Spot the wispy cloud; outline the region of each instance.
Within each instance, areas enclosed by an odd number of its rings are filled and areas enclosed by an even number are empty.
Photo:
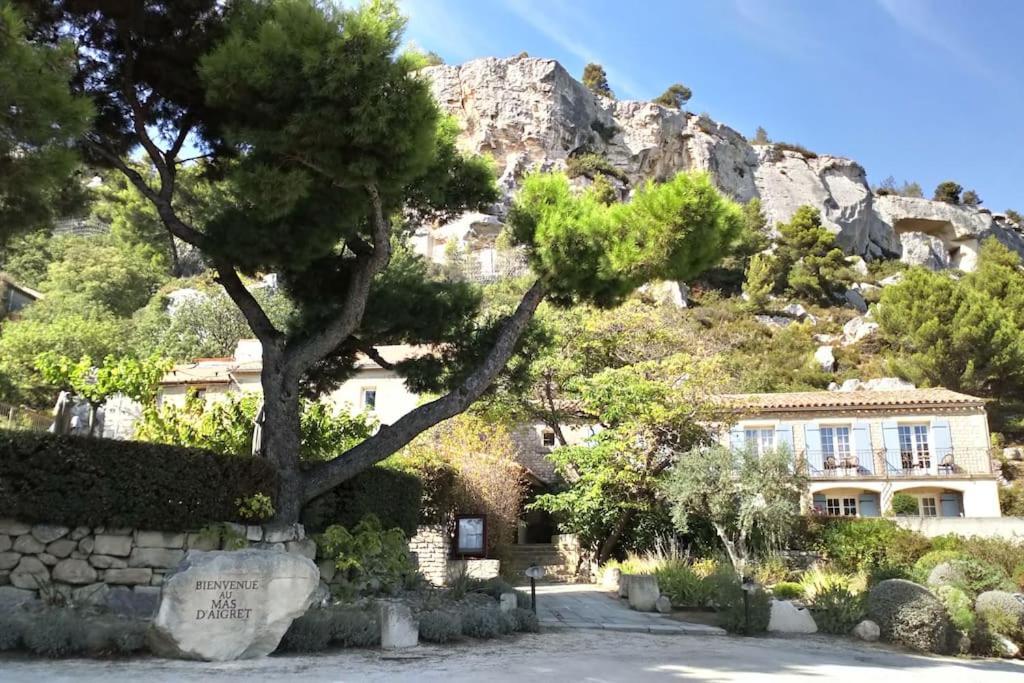
[[[761,0],[733,0],[732,7],[737,20],[736,28],[751,42],[796,61],[805,61],[809,59],[820,59],[821,54],[826,51],[831,52],[827,43],[801,23],[802,18],[799,13],[788,11],[786,6],[781,3]]]
[[[584,62],[596,62],[602,64],[614,89],[631,98],[638,99],[644,96],[645,88],[628,76],[626,72],[608,61],[607,56],[601,54],[575,37],[577,35],[589,35],[599,40],[603,33],[600,27],[586,17],[579,7],[569,7],[561,0],[504,0],[505,7],[535,30],[546,37],[566,52]]]
[[[443,0],[402,0],[401,5],[402,12],[410,19],[406,35],[424,49],[436,51],[456,60],[463,61],[488,54],[488,45],[480,28],[471,26],[459,13],[452,3],[447,3]]]
[[[879,5],[898,25],[952,57],[961,68],[1000,87],[1009,85],[1005,77],[996,71],[951,27],[944,23],[933,10],[934,4],[925,0],[877,0]]]

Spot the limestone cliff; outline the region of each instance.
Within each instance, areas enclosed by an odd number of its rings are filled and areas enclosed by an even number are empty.
[[[441,106],[460,120],[463,127],[460,144],[464,150],[491,155],[502,172],[501,183],[507,201],[522,174],[532,168],[561,168],[571,154],[586,150],[601,154],[629,177],[632,185],[649,178],[664,179],[681,170],[707,170],[722,190],[742,203],[759,196],[770,224],[788,220],[797,207],[806,203],[820,208],[824,221],[847,252],[870,258],[897,258],[937,267],[972,267],[977,242],[990,234],[1024,254],[1024,236],[1009,223],[998,222],[985,212],[919,199],[872,195],[864,168],[852,160],[826,155],[807,155],[770,145],[751,145],[742,134],[711,119],[647,102],[617,101],[593,95],[555,60],[518,57],[506,59],[485,58],[458,65],[442,65],[424,69]]]

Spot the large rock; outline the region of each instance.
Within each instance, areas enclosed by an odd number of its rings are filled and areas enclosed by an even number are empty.
[[[84,585],[96,582],[97,578],[97,572],[86,560],[78,559],[64,559],[57,563],[52,571],[52,580],[74,585]]]
[[[190,551],[186,558],[164,582],[161,603],[150,633],[150,645],[154,652],[163,656],[218,661],[258,657],[274,652],[291,621],[305,612],[319,583],[319,573],[313,561],[297,555],[249,549],[238,551]]]
[[[419,626],[413,615],[410,606],[403,603],[388,601],[383,601],[380,605],[381,647],[386,650],[403,649],[415,647],[418,643]]]
[[[21,559],[21,554],[17,552],[9,551],[7,552],[0,552],[0,570],[7,570],[12,569],[17,566]]]
[[[13,546],[13,550],[19,553],[31,555],[38,554],[44,552],[46,547],[44,543],[40,541],[32,535],[26,534],[15,539]]]
[[[880,629],[877,623],[866,618],[856,625],[852,632],[854,636],[867,642],[874,642],[878,640],[880,636]]]
[[[805,607],[797,605],[790,601],[782,600],[773,600],[771,604],[770,620],[767,630],[771,632],[790,633],[816,633],[818,629],[812,615]]]
[[[656,612],[656,603],[660,595],[657,577],[653,575],[638,575],[630,575],[628,594],[629,605],[633,609],[644,612]]]
[[[870,590],[867,602],[867,617],[878,624],[881,637],[885,641],[898,643],[919,651],[940,654],[952,654],[959,649],[959,639],[943,603],[924,586],[901,579],[888,579],[878,583]]]
[[[23,556],[10,575],[10,582],[13,586],[23,589],[36,590],[49,583],[50,577],[48,568],[37,558],[30,556]]]
[[[919,266],[932,270],[942,270],[950,267],[952,262],[950,254],[942,240],[937,237],[923,233],[915,232],[906,232],[899,235],[903,252],[900,260],[910,265]]]
[[[43,544],[48,544],[67,535],[71,530],[67,527],[54,525],[39,524],[32,526],[31,534]]]

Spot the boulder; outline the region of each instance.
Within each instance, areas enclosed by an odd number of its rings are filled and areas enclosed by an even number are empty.
[[[866,618],[856,625],[852,632],[855,637],[868,642],[874,642],[878,640],[880,636],[880,630],[878,624]]]
[[[31,525],[26,524],[7,518],[0,518],[0,534],[4,534],[10,536],[18,536],[28,534],[31,530]]]
[[[518,605],[518,599],[516,593],[512,592],[500,594],[499,607],[500,611],[505,612],[509,612],[515,609]]]
[[[410,606],[406,604],[392,601],[382,601],[379,608],[381,632],[381,647],[385,650],[404,649],[418,646],[419,626],[412,613]]]
[[[30,534],[25,534],[14,540],[13,547],[13,551],[28,555],[33,555],[45,552],[45,544],[40,541]]]
[[[835,371],[836,367],[836,359],[833,350],[833,346],[829,345],[821,345],[816,350],[814,354],[814,360],[823,370],[830,373]]]
[[[633,609],[644,612],[656,612],[656,602],[660,595],[657,577],[653,575],[638,575],[630,575],[628,594],[629,605]]]
[[[998,633],[991,635],[992,641],[992,651],[999,656],[1009,658],[1016,658],[1020,653],[1020,648],[1008,637]]]
[[[786,316],[801,321],[805,319],[810,315],[807,311],[804,306],[798,303],[791,303],[784,307],[781,312]]]
[[[864,339],[874,333],[879,327],[878,323],[866,319],[866,316],[858,316],[850,320],[843,326],[842,345],[848,345],[856,343]]]
[[[57,563],[52,570],[52,580],[74,585],[82,585],[94,583],[97,579],[97,572],[86,560],[76,559],[64,559]]]
[[[774,315],[755,315],[754,317],[757,322],[771,328],[783,328],[793,323],[792,319],[787,317]]]
[[[50,567],[54,566],[58,563],[58,559],[56,557],[45,552],[41,552],[35,556],[44,564]]]
[[[604,588],[617,591],[619,587],[622,575],[622,571],[617,567],[604,569],[601,576],[601,584]]]
[[[305,537],[305,531],[301,524],[293,524],[287,525],[275,524],[266,526],[263,531],[263,541],[269,543],[285,543],[291,541],[302,541]]]
[[[319,583],[319,573],[312,560],[292,554],[248,549],[237,551],[190,551],[184,560],[164,582],[161,601],[149,637],[150,648],[157,654],[170,657],[219,661],[259,657],[274,651],[291,622],[308,608]]]
[[[941,239],[924,233],[914,232],[900,233],[900,238],[902,249],[901,261],[913,266],[920,266],[933,270],[941,270],[951,267],[951,261],[949,252]]]
[[[768,632],[793,633],[816,633],[818,628],[809,610],[802,606],[786,600],[772,600],[770,616],[768,627]]]
[[[18,565],[22,557],[20,553],[11,551],[0,552],[0,570],[7,570],[12,569]]]
[[[50,577],[48,568],[36,557],[28,556],[23,556],[16,567],[12,570],[9,578],[12,585],[18,588],[33,590],[37,590],[43,585],[49,583]]]
[[[658,612],[662,614],[670,614],[672,611],[672,606],[671,599],[666,595],[660,595],[655,603],[655,607]]]
[[[975,602],[975,610],[978,616],[990,623],[1011,624],[1011,628],[1017,631],[1024,631],[1024,595],[1016,596],[1012,593],[1000,590],[991,590],[980,593]]]
[[[52,525],[37,524],[32,527],[31,534],[43,544],[47,544],[64,537],[71,531],[68,527]]]
[[[69,556],[73,550],[77,549],[78,543],[68,538],[64,538],[51,542],[46,549],[47,553],[59,559],[65,558]]]
[[[121,557],[129,557],[133,545],[131,536],[123,535],[114,535],[105,533],[101,534],[98,533],[95,537],[93,548],[93,552],[101,555],[105,555]]]
[[[78,551],[85,555],[89,555],[94,551],[95,545],[95,538],[91,536],[87,536],[78,540]]]
[[[137,531],[135,535],[134,546],[141,548],[157,548],[180,549],[185,545],[185,534],[181,533],[154,531]]]
[[[852,289],[847,289],[844,295],[847,305],[859,312],[857,313],[866,314],[868,311],[868,305],[863,295],[858,290],[850,288]]]

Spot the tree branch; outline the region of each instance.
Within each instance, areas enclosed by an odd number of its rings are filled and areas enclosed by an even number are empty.
[[[328,355],[341,343],[355,332],[362,321],[373,278],[386,267],[391,258],[390,225],[384,214],[381,198],[375,185],[370,184],[365,187],[370,200],[370,213],[369,217],[372,239],[372,251],[358,255],[351,276],[346,300],[341,310],[321,331],[290,346],[286,352],[286,382],[297,383],[307,368]]]
[[[479,366],[456,388],[444,396],[412,410],[390,426],[382,426],[378,432],[333,460],[326,462],[307,473],[305,477],[304,499],[308,501],[392,454],[429,428],[464,411],[487,389],[512,355],[519,339],[546,293],[538,280],[525,294],[514,313],[504,322],[493,347]]]
[[[220,283],[242,313],[253,332],[265,347],[278,341],[282,336],[270,320],[266,313],[252,294],[246,287],[231,264],[219,258],[213,261],[218,274],[216,279]]]

